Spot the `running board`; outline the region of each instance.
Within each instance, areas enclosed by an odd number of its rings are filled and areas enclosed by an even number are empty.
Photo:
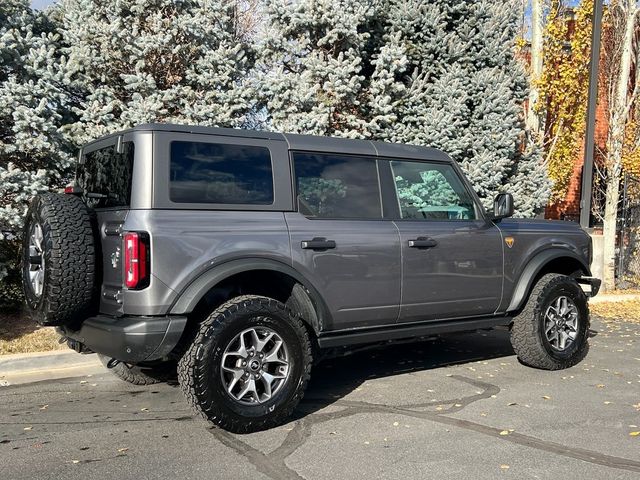
[[[434,321],[390,326],[365,330],[361,329],[346,331],[329,332],[320,334],[318,341],[320,348],[329,348],[355,344],[372,343],[438,334],[488,329],[508,325],[512,319],[509,315],[498,317],[488,317],[460,320]]]

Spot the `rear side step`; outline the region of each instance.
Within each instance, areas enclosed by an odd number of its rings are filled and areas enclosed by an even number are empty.
[[[324,333],[319,336],[318,340],[320,348],[326,348],[365,343],[370,343],[447,333],[487,329],[509,325],[512,319],[509,315],[498,317],[489,317],[461,320],[435,321],[412,324],[394,325],[386,327],[363,330],[341,331]]]

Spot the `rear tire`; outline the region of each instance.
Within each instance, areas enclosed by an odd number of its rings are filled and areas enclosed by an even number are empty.
[[[214,311],[200,326],[191,345],[178,364],[178,379],[184,394],[194,410],[210,422],[226,430],[236,433],[246,433],[270,428],[281,424],[287,420],[301,399],[309,379],[312,361],[311,344],[303,321],[280,302],[270,298],[252,295],[246,295],[229,300]]]
[[[175,362],[158,362],[129,366],[122,362],[109,369],[110,372],[125,382],[137,385],[149,385],[166,382],[176,377],[176,366]],[[111,358],[98,353],[101,363],[106,367]]]
[[[570,367],[580,362],[586,355],[588,351],[589,314],[587,299],[579,284],[571,277],[558,274],[547,274],[540,278],[534,287],[523,310],[514,318],[511,330],[511,342],[519,360],[525,365],[546,370],[557,370]]]
[[[47,193],[38,195],[33,200],[26,215],[22,254],[22,281],[28,310],[32,318],[42,325],[49,326],[74,325],[90,316],[95,303],[97,288],[97,278],[96,246],[89,211],[81,199],[71,195]]]

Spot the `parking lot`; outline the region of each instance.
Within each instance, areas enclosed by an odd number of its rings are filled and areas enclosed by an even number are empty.
[[[608,323],[595,319],[592,325],[591,351],[585,361],[572,369],[555,372],[533,370],[518,363],[510,346],[507,332],[497,331],[454,335],[366,351],[326,361],[315,367],[307,394],[291,423],[272,430],[249,435],[236,435],[208,427],[205,421],[192,417],[176,385],[131,386],[100,370],[80,372],[69,378],[0,387],[0,479],[64,478],[68,479],[187,478],[191,479],[262,478],[280,479],[433,478],[640,478],[640,412],[640,324],[620,322]]]

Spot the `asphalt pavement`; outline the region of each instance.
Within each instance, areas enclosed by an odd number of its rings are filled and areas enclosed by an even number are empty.
[[[640,324],[620,322],[607,324],[596,319],[592,325],[591,350],[585,361],[572,369],[555,372],[539,371],[520,365],[514,355],[504,330],[446,336],[411,344],[389,346],[328,360],[315,367],[307,394],[291,422],[281,427],[249,435],[235,435],[208,426],[204,420],[192,416],[177,385],[132,386],[93,365],[70,370],[70,377],[0,387],[0,479],[80,479],[84,480],[135,479],[405,479],[528,478],[640,479],[640,433],[640,389]]]

